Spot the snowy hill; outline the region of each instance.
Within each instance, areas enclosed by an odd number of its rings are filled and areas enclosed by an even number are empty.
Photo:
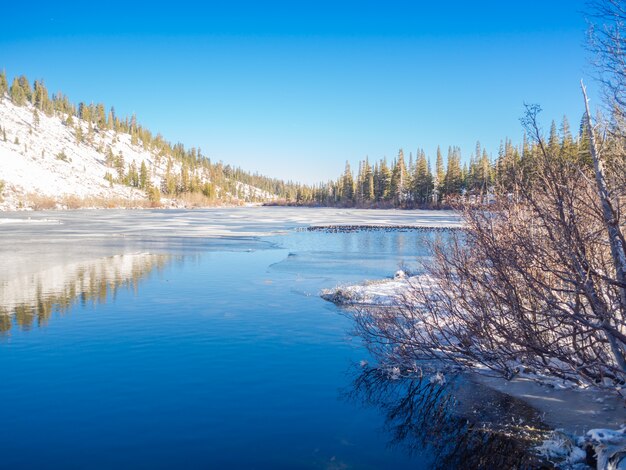
[[[149,201],[146,191],[118,182],[116,169],[112,167],[110,156],[122,157],[123,169],[132,167],[139,170],[144,163],[150,188],[163,188],[165,175],[181,173],[181,161],[160,156],[157,151],[145,148],[140,140],[133,144],[131,134],[97,128],[73,116],[68,124],[64,113],[54,113],[51,117],[38,110],[30,103],[20,106],[15,106],[6,94],[0,101],[0,210],[90,207],[145,207],[158,204],[155,200]],[[230,181],[231,191],[216,185],[212,189],[215,202],[238,204],[245,202],[274,200],[276,196],[266,191],[237,181]],[[198,197],[160,198],[159,204],[166,206],[200,205],[207,203],[199,193]],[[211,183],[211,175],[207,168],[191,169],[190,178],[195,178],[200,184]]]

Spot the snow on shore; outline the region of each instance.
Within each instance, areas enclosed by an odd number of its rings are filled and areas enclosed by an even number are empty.
[[[426,276],[409,276],[403,271],[399,270],[395,274],[393,279],[369,281],[358,285],[342,286],[330,289],[326,289],[321,292],[321,298],[339,305],[348,306],[392,306],[396,304],[401,300],[404,293],[412,286],[420,285],[423,286],[431,284],[431,280]]]
[[[474,373],[473,380],[525,401],[542,413],[545,423],[558,429],[537,448],[537,452],[560,468],[579,469],[589,468],[589,455],[596,459],[598,470],[626,469],[626,411],[623,400],[615,394],[588,389],[573,389],[548,378],[521,376],[510,381]],[[426,275],[409,276],[402,271],[397,271],[393,279],[370,281],[355,285],[341,286],[324,290],[320,293],[321,297],[340,306],[349,308],[390,307],[406,302],[408,289],[414,286],[427,289],[434,288],[433,279]],[[614,426],[619,429],[605,429],[606,426]]]

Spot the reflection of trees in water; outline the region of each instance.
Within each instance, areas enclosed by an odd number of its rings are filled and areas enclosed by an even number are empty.
[[[402,447],[410,453],[432,456],[433,461],[432,468],[445,469],[469,469],[552,468],[532,453],[532,448],[549,429],[541,423],[537,411],[525,403],[509,396],[458,378],[444,384],[433,383],[426,377],[407,379],[391,380],[387,372],[372,368],[368,368],[361,371],[348,395],[349,399],[365,405],[380,408],[385,415],[385,428],[391,435],[391,445]]]
[[[0,293],[0,333],[9,331],[14,324],[25,330],[46,324],[54,312],[65,315],[78,301],[84,306],[90,304],[103,304],[110,298],[114,299],[120,289],[125,288],[137,291],[139,282],[155,270],[161,271],[172,258],[166,255],[142,254],[132,254],[128,255],[118,255],[82,263],[77,263],[34,275],[25,283],[16,284],[21,299],[17,300],[10,293],[11,289],[6,286]]]

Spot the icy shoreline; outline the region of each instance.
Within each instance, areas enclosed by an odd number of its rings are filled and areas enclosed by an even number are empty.
[[[536,452],[560,468],[589,468],[590,459],[596,458],[598,469],[620,468],[626,464],[626,410],[624,401],[615,394],[588,389],[574,389],[571,385],[559,384],[553,379],[520,377],[507,381],[499,377],[491,377],[476,373],[471,378],[484,385],[523,400],[541,412],[545,423],[555,430],[550,438],[537,447]],[[425,275],[408,275],[400,269],[392,279],[366,281],[360,284],[340,286],[324,290],[319,294],[322,298],[343,308],[391,308],[404,300],[410,287],[419,285],[423,288],[432,288],[433,280]]]

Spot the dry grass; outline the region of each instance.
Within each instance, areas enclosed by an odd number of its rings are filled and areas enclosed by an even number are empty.
[[[113,209],[118,208],[131,209],[156,207],[147,199],[110,198],[100,197],[93,196],[89,197],[66,196],[60,199],[59,205],[67,209],[98,208]]]
[[[57,208],[57,202],[55,198],[48,196],[41,195],[37,194],[27,194],[24,199],[24,206],[32,208],[34,210],[46,210],[53,209]]]
[[[84,197],[69,195],[58,197],[49,196],[32,193],[28,193],[22,198],[21,207],[37,210],[62,210],[67,209],[71,210],[82,209],[143,209],[169,207],[200,208],[226,206],[243,205],[242,201],[221,201],[208,198],[201,193],[184,193],[169,201],[151,200],[147,198],[133,198],[88,196]]]
[[[71,210],[89,208],[99,209],[101,208],[108,209],[123,208],[127,209],[161,207],[145,199],[111,198],[101,197],[95,196],[81,197],[73,195],[69,195],[58,198],[38,194],[30,193],[24,196],[23,202],[22,206],[37,210],[67,209]]]
[[[214,207],[222,205],[222,202],[207,198],[204,194],[197,192],[199,193],[184,193],[178,196],[175,200],[188,208],[193,208]]]

